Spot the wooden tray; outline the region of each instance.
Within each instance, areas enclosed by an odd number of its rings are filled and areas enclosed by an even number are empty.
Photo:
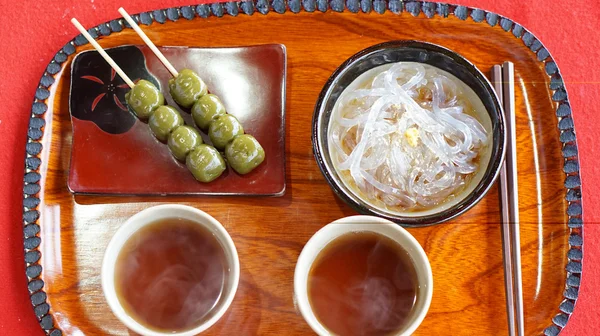
[[[241,280],[238,293],[227,314],[207,333],[214,335],[300,335],[312,333],[293,305],[293,273],[297,257],[306,241],[322,226],[338,218],[355,214],[348,206],[336,198],[319,171],[313,157],[310,133],[314,104],[323,84],[339,64],[361,49],[387,40],[414,39],[435,43],[457,51],[487,73],[493,65],[508,60],[515,62],[520,206],[526,335],[558,335],[573,310],[580,281],[582,250],[582,215],[577,149],[568,99],[558,68],[543,45],[523,27],[493,13],[443,4],[371,0],[289,1],[276,0],[271,3],[262,0],[257,2],[229,3],[167,9],[135,16],[157,45],[204,46],[233,46],[281,43],[287,46],[288,60],[286,139],[286,193],[281,198],[251,197],[122,197],[74,196],[66,189],[71,145],[71,125],[68,113],[70,66],[74,53],[90,49],[80,35],[64,47],[49,65],[36,92],[28,137],[24,193],[25,255],[32,304],[42,327],[49,335],[128,335],[127,331],[112,314],[103,298],[99,274],[104,248],[119,225],[136,212],[158,203],[180,203],[195,206],[213,215],[227,228],[238,248],[241,266]],[[502,262],[498,191],[496,187],[468,213],[446,224],[410,230],[428,252],[434,275],[434,293],[430,311],[416,335],[507,335]],[[140,43],[138,36],[118,19],[90,30],[104,47]]]

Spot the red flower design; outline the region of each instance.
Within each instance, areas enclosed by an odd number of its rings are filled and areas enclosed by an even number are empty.
[[[95,76],[91,76],[85,75],[80,78],[98,83],[104,86],[107,92],[103,92],[98,95],[94,99],[92,103],[91,110],[93,112],[98,104],[107,93],[111,94],[114,101],[118,108],[124,111],[129,111],[120,101],[116,95],[115,92],[116,89],[129,89],[128,85],[125,83],[117,85],[114,84],[115,74],[116,74],[115,70],[111,68],[111,75],[110,77],[111,81],[109,84],[105,84],[101,79]],[[140,81],[137,78],[134,82]]]

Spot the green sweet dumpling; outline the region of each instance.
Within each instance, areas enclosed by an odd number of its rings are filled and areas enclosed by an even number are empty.
[[[226,115],[222,115],[210,123],[208,134],[213,144],[217,149],[221,150],[225,149],[226,146],[235,136],[244,134],[244,130],[240,122],[233,116],[229,114],[224,114]]]
[[[213,94],[206,94],[196,101],[192,108],[191,113],[194,120],[196,124],[202,130],[206,131],[214,120],[222,115],[226,114],[226,110],[224,106],[219,97]]]
[[[197,73],[189,69],[184,69],[179,72],[178,76],[169,80],[169,87],[172,98],[181,106],[185,108],[190,108],[198,99],[206,94],[208,90],[207,86]]]
[[[186,165],[196,179],[201,182],[211,182],[220,176],[226,169],[226,164],[221,155],[214,147],[203,144],[190,151],[186,159]]]
[[[164,105],[164,97],[163,95],[154,84],[146,80],[140,80],[135,85],[125,96],[127,102],[129,106],[134,112],[139,119],[144,120],[148,119],[156,108]]]
[[[225,149],[225,156],[230,166],[238,173],[243,175],[249,173],[263,162],[265,158],[265,154],[264,150],[258,141],[253,136],[246,134],[236,136],[230,143],[228,143]]]
[[[180,161],[185,162],[187,156],[189,152],[203,143],[202,138],[196,129],[188,126],[178,126],[170,135],[168,138],[168,146],[173,156]]]
[[[163,142],[167,140],[171,132],[179,126],[184,125],[184,121],[182,117],[178,111],[172,107],[164,105],[157,108],[154,113],[150,117],[148,123],[149,126],[156,138]]]

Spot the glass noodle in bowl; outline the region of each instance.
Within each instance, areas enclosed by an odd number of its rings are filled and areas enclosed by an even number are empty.
[[[441,46],[422,41],[400,40],[381,43],[357,52],[339,66],[324,85],[315,106],[312,129],[312,137],[315,159],[326,180],[338,197],[361,214],[379,216],[405,226],[422,226],[440,223],[461,215],[480,201],[489,191],[499,174],[505,153],[506,138],[502,108],[490,82],[476,66],[457,53]]]
[[[370,205],[403,216],[426,214],[449,208],[473,190],[483,177],[485,169],[479,169],[482,163],[489,162],[492,124],[484,105],[473,90],[452,74],[431,65],[417,62],[399,62],[377,66],[363,73],[347,86],[335,103],[329,123],[327,137],[329,144],[329,154],[336,170],[345,186]]]

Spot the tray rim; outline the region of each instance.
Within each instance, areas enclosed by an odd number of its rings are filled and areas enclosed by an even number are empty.
[[[579,159],[576,137],[567,90],[562,79],[558,66],[547,49],[537,37],[521,25],[508,18],[490,11],[472,7],[427,1],[396,0],[246,0],[238,2],[223,2],[167,8],[131,15],[137,23],[150,26],[155,21],[163,25],[167,20],[175,22],[182,17],[188,20],[229,15],[234,17],[241,13],[245,15],[293,12],[329,12],[374,13],[382,14],[388,11],[401,16],[405,11],[415,18],[422,13],[427,19],[437,15],[445,19],[451,15],[463,21],[470,18],[477,23],[499,26],[506,32],[521,40],[536,56],[538,61],[544,64],[546,74],[550,80],[549,90],[552,94],[552,101],[559,104],[556,113],[564,164],[565,182],[569,236],[568,262],[565,268],[567,275],[563,300],[558,308],[560,313],[554,315],[543,335],[556,336],[564,329],[575,308],[582,274],[583,252],[583,215]],[[77,35],[57,52],[48,65],[36,89],[31,111],[27,136],[23,188],[24,259],[31,303],[41,328],[47,335],[58,336],[64,334],[54,323],[44,288],[44,281],[39,278],[43,269],[39,262],[42,253],[38,249],[41,242],[38,210],[41,175],[38,171],[41,161],[39,155],[42,149],[41,141],[44,135],[45,120],[43,116],[47,110],[46,100],[51,96],[50,88],[55,82],[54,76],[61,71],[63,63],[76,51],[74,47],[88,44],[87,40],[81,35]],[[87,30],[94,39],[127,29],[131,29],[124,19],[114,19]]]

